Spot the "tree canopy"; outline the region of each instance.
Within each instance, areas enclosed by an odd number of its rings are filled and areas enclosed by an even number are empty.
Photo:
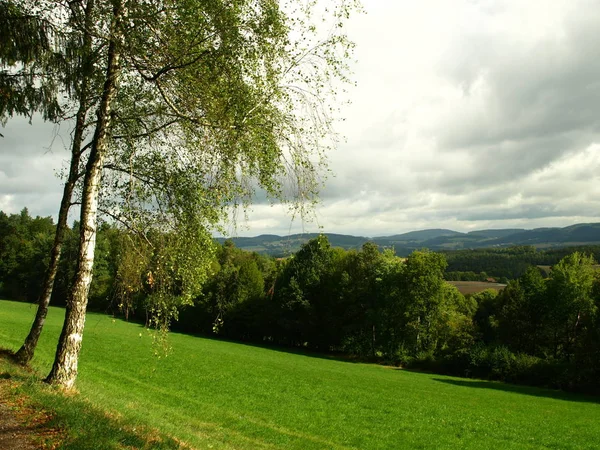
[[[11,31],[26,16],[29,26],[39,28],[38,38],[25,38],[16,31],[9,36],[18,52],[2,51],[0,57],[11,70],[3,72],[7,77],[27,66],[30,54],[43,51],[60,56],[66,63],[28,72],[33,83],[55,95],[59,89],[68,94],[63,110],[77,109],[71,172],[80,170],[78,194],[81,211],[79,255],[67,306],[67,314],[50,380],[71,387],[77,372],[77,361],[93,269],[98,213],[105,213],[134,232],[143,235],[152,246],[154,297],[160,314],[171,311],[173,298],[189,302],[206,277],[210,255],[210,230],[222,223],[232,205],[247,205],[258,187],[274,199],[291,199],[301,209],[314,200],[318,184],[317,172],[330,136],[336,78],[345,81],[345,61],[351,46],[341,26],[353,6],[343,2],[328,10],[333,25],[326,35],[319,31],[311,14],[315,3],[283,5],[274,0],[229,2],[188,0],[165,2],[129,0],[89,0],[81,2],[25,1],[6,2]],[[48,51],[47,30],[59,30],[66,39]],[[164,242],[156,247],[148,237],[151,232],[160,232]],[[38,106],[21,102],[22,109],[32,111]],[[73,191],[65,189],[64,203],[68,204]],[[73,42],[81,42],[80,51],[73,51]],[[33,16],[23,14],[31,9]]]

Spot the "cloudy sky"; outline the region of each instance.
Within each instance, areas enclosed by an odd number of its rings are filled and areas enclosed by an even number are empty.
[[[376,236],[427,228],[448,228],[460,231],[488,228],[530,228],[600,221],[600,0],[496,0],[409,0],[362,0],[367,14],[352,17],[347,30],[356,44],[352,104],[343,110],[346,121],[337,128],[347,139],[329,158],[333,175],[327,181],[312,222],[293,221],[281,207],[258,204],[253,207],[247,223],[238,225],[237,235],[284,234],[301,230]],[[54,215],[58,208],[61,186],[56,174],[69,152],[53,127],[37,121],[11,120],[3,130],[0,140],[0,210],[16,212],[26,205],[32,214]]]

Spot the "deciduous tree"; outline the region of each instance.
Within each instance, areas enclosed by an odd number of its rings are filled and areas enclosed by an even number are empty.
[[[99,201],[115,219],[141,230],[150,227],[165,230],[172,253],[186,249],[185,258],[206,253],[210,229],[226,217],[227,205],[250,200],[255,183],[276,199],[285,197],[285,178],[292,174],[299,206],[312,200],[317,186],[315,172],[324,148],[323,139],[332,132],[326,91],[331,77],[343,77],[343,62],[348,46],[343,34],[337,33],[305,39],[314,29],[308,13],[300,39],[294,40],[296,13],[282,9],[277,1],[238,1],[226,6],[220,2],[179,1],[178,2],[98,1],[99,21],[83,31],[90,34],[100,54],[91,77],[103,79],[102,92],[94,106],[96,117],[85,168],[81,194],[80,247],[77,268],[54,365],[47,380],[70,388],[75,380],[92,272]],[[166,304],[167,295],[188,300],[205,276],[206,264],[186,265],[181,262],[175,265],[182,278],[156,294],[157,304]],[[351,9],[344,3],[335,15],[335,31]],[[102,178],[106,168],[117,175],[105,179],[106,190],[102,191]],[[174,261],[159,250],[163,265]]]

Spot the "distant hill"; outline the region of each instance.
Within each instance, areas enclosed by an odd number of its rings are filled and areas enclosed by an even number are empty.
[[[317,237],[320,233],[308,233],[304,234],[296,234],[287,236],[265,235],[254,237],[235,237],[231,239],[237,247],[249,251],[267,254],[274,256],[286,256],[294,253],[299,250],[301,246],[309,240]],[[363,244],[372,240],[366,237],[362,237],[329,233],[325,233],[333,247],[341,247],[345,249],[360,249]],[[227,238],[217,238],[218,242],[223,243]]]
[[[570,244],[589,243],[596,243],[600,242],[600,224],[579,224],[563,228],[542,228],[524,231],[498,238],[496,244],[501,245],[513,244],[516,245],[528,245],[561,244],[566,245]]]
[[[468,235],[471,236],[490,238],[496,238],[508,236],[517,233],[522,232],[527,230],[524,229],[499,229],[495,230],[478,230],[469,232]]]
[[[462,233],[451,230],[443,229],[429,229],[425,230],[421,230],[408,232],[403,234],[379,238],[376,239],[386,239],[392,241],[402,242],[417,241],[423,241],[440,237],[457,236],[461,236],[464,234]]]
[[[367,237],[328,233],[324,233],[328,238],[332,246],[347,249],[359,249],[365,242],[373,242],[384,248],[394,248],[399,255],[406,255],[416,249],[425,248],[438,251],[444,250],[484,248],[494,247],[499,248],[520,245],[531,245],[539,248],[560,247],[581,245],[600,244],[600,223],[590,223],[586,224],[578,224],[563,228],[539,228],[531,230],[519,229],[477,230],[466,233],[445,229],[431,229],[414,231],[396,235],[371,238]],[[268,254],[275,256],[285,256],[296,252],[304,243],[318,235],[318,233],[307,233],[287,236],[267,235],[262,235],[254,237],[237,237],[232,239],[236,246],[245,250]],[[218,238],[218,242],[224,242],[226,238]]]

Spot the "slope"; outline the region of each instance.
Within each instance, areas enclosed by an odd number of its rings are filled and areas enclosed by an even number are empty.
[[[176,334],[170,336],[171,352],[167,357],[153,356],[152,335],[141,327],[102,315],[90,314],[87,321],[78,384],[81,394],[94,404],[117,415],[148,425],[184,441],[196,448],[284,448],[288,449],[357,448],[365,449],[398,448],[594,448],[600,440],[600,405],[593,398],[562,394],[552,391],[403,371],[381,366],[344,362],[321,357]],[[34,309],[26,304],[0,301],[0,345],[16,349],[29,325]],[[63,312],[53,307],[34,365],[43,372],[48,371]]]

